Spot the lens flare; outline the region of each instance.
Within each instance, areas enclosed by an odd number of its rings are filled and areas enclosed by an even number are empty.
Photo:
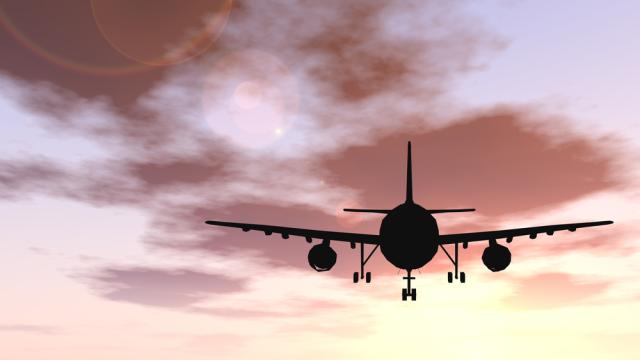
[[[227,55],[215,64],[206,79],[203,91],[203,105],[206,118],[212,130],[240,146],[251,148],[260,148],[271,144],[284,136],[292,117],[296,114],[298,100],[297,87],[294,78],[282,61],[270,54],[255,50],[244,50]]]
[[[43,59],[68,70],[96,75],[123,75],[140,72],[150,69],[149,67],[138,63],[133,63],[120,57],[107,56],[102,50],[98,41],[90,41],[91,31],[85,31],[73,46],[68,46],[69,41],[66,37],[79,32],[83,24],[78,19],[79,13],[68,13],[72,21],[62,19],[52,15],[49,7],[58,4],[53,2],[45,2],[35,10],[26,11],[23,7],[27,4],[17,2],[0,4],[0,24],[17,42]],[[62,21],[71,22],[68,26],[62,26]],[[95,40],[100,40],[100,36],[96,34]],[[63,8],[68,5],[61,4]],[[65,42],[68,45],[62,46]],[[32,25],[37,23],[37,27]]]
[[[94,0],[87,2],[78,0],[59,2],[43,2],[36,7],[19,0],[7,0],[0,3],[0,25],[20,44],[46,61],[66,69],[94,75],[124,75],[152,70],[157,66],[174,64],[186,61],[206,51],[221,34],[233,4],[233,0],[195,0],[191,1],[169,0],[146,1],[142,0]]]
[[[264,94],[265,84],[255,81],[245,81],[238,86],[235,91],[233,97],[234,103],[241,108],[246,109],[251,109],[256,107],[260,105],[263,100]]]
[[[143,64],[155,66],[171,65],[183,62],[203,53],[212,45],[222,32],[233,4],[233,0],[156,0],[152,1],[142,0],[90,0],[95,21],[100,31],[108,43],[124,56]]]

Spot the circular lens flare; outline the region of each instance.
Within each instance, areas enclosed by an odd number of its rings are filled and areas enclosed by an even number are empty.
[[[258,81],[245,81],[239,85],[234,93],[233,98],[235,104],[241,108],[246,109],[252,109],[258,106],[263,102],[264,92],[264,85]]]
[[[158,65],[169,65],[186,61],[206,51],[222,32],[233,3],[233,0],[194,0],[190,1],[170,0],[93,0],[79,5],[77,1],[61,2],[43,2],[36,7],[21,0],[7,0],[0,3],[0,25],[21,45],[48,62],[69,70],[96,75],[124,75],[152,70]]]
[[[111,46],[126,57],[146,65],[159,66],[171,65],[183,62],[203,53],[212,45],[222,32],[233,4],[233,0],[153,0],[90,0],[95,21],[102,35]]]
[[[298,95],[294,78],[285,65],[273,55],[258,50],[245,50],[227,55],[215,64],[207,77],[203,91],[203,104],[206,118],[212,130],[217,134],[227,138],[237,145],[250,148],[259,148],[272,144],[284,136],[291,120],[297,109]]]
[[[150,69],[149,67],[138,63],[132,63],[125,59],[103,56],[96,56],[96,54],[105,55],[100,50],[95,52],[96,48],[89,49],[84,42],[80,41],[78,47],[84,48],[79,51],[77,47],[60,45],[70,42],[68,38],[64,39],[70,32],[77,33],[80,29],[77,20],[78,13],[69,14],[72,24],[65,27],[66,32],[60,29],[62,20],[52,15],[48,6],[56,5],[52,2],[43,4],[36,10],[26,12],[22,3],[0,5],[0,25],[21,45],[48,62],[69,70],[96,75],[123,75],[140,72]],[[91,37],[83,35],[83,41]],[[33,25],[37,23],[37,27]]]

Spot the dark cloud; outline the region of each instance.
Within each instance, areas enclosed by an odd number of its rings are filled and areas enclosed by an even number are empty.
[[[39,192],[51,184],[55,184],[65,180],[67,175],[65,171],[51,164],[44,159],[31,159],[24,161],[9,161],[0,159],[0,197],[6,199],[21,198],[28,194],[35,192]]]
[[[221,169],[215,164],[204,162],[183,161],[177,160],[176,161],[157,163],[144,163],[132,164],[130,167],[131,174],[136,178],[143,180],[149,187],[155,186],[160,187],[168,185],[184,183],[189,184],[195,184],[205,182],[218,175]]]
[[[209,296],[232,293],[244,290],[244,280],[228,277],[224,275],[186,270],[172,270],[152,268],[106,268],[89,278],[91,286],[97,289],[101,295],[111,300],[135,303],[143,305],[173,308],[186,308]]]
[[[564,130],[562,140],[536,129],[535,124],[546,129],[555,127],[553,119],[543,123],[531,123],[527,115],[512,110],[471,117],[463,121],[436,130],[397,134],[380,139],[369,146],[353,147],[326,161],[325,165],[342,185],[363,189],[362,194],[367,206],[373,208],[394,206],[404,199],[406,140],[413,140],[414,182],[414,198],[421,204],[434,208],[466,206],[476,208],[484,215],[503,215],[539,207],[549,207],[618,185],[614,164],[617,160],[606,150],[609,143],[582,137]]]
[[[0,48],[3,55],[0,59],[0,68],[14,76],[29,81],[54,83],[86,98],[94,98],[107,95],[121,105],[131,104],[143,92],[160,79],[162,72],[153,68],[143,68],[119,54],[106,42],[98,30],[93,19],[90,1],[74,0],[59,3],[32,1],[3,0],[0,4]],[[118,69],[122,69],[122,76],[117,76]],[[126,71],[127,67],[136,71]]]
[[[480,25],[467,18],[465,25],[457,21],[456,6],[449,3],[434,1],[396,1],[386,2],[354,1],[347,3],[339,1],[318,2],[302,0],[298,1],[258,1],[244,2],[232,16],[223,41],[229,47],[255,47],[283,55],[289,64],[305,69],[324,97],[334,104],[345,102],[359,102],[384,94],[396,94],[401,97],[418,88],[427,92],[412,95],[426,100],[444,85],[444,80],[469,66],[479,50],[486,47],[491,41]]]
[[[149,199],[135,184],[136,179],[129,177],[116,166],[110,164],[96,163],[86,163],[80,168],[71,168],[44,158],[35,160],[8,160],[0,161],[0,197],[8,200],[27,197],[33,194],[43,194],[58,197],[68,198],[98,205],[118,205],[122,204],[133,205],[139,204],[144,199]]]

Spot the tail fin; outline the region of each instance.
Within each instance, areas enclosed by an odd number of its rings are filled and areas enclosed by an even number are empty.
[[[411,148],[411,143],[409,140],[408,144],[407,163],[406,187],[406,198],[405,202],[408,203],[413,203],[413,199],[412,178],[412,171]]]
[[[413,204],[412,174],[411,146],[411,142],[409,140],[408,145],[407,161],[406,190],[406,196],[405,203]],[[459,208],[457,209],[426,209],[429,213],[434,214],[442,213],[465,212],[470,212],[476,210],[472,208]],[[347,212],[375,213],[388,214],[393,210],[381,209],[363,209],[345,208],[344,211]]]

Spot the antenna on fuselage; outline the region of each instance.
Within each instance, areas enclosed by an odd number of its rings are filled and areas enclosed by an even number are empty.
[[[412,177],[412,171],[411,148],[411,143],[409,140],[408,145],[407,165],[406,192],[406,198],[405,203],[413,203]]]

